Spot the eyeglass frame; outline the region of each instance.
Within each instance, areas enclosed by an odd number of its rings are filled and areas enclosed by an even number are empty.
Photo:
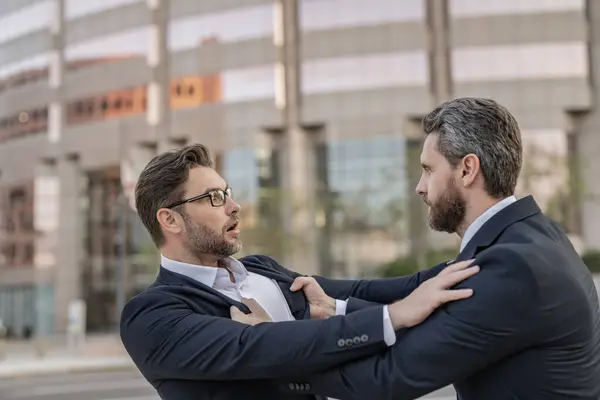
[[[228,186],[224,189],[218,189],[220,188],[211,189],[204,193],[203,194],[186,199],[173,204],[164,208],[172,209],[178,206],[188,203],[194,202],[209,197],[210,201],[212,207],[221,207],[225,205],[228,197],[232,199],[232,188]],[[216,192],[222,192],[224,196],[224,200],[222,204],[216,205],[214,203],[212,194]]]

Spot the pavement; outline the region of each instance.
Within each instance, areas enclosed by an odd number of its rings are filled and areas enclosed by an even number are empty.
[[[36,376],[24,377],[0,380],[0,399],[5,400],[161,400],[154,390],[135,369],[115,372],[98,372]],[[449,387],[421,399],[425,400],[455,400],[454,391]]]
[[[74,372],[108,371],[134,369],[135,367],[116,336],[112,335],[89,336],[85,343],[76,349],[68,348],[61,338],[50,338],[44,342],[43,351],[43,356],[40,356],[39,347],[35,342],[8,342],[5,347],[4,357],[0,359],[0,379],[12,378],[51,374],[64,374]]]

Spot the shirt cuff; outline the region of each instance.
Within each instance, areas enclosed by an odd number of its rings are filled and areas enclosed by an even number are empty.
[[[347,301],[339,300],[336,299],[336,315],[345,315],[346,313],[347,305]]]
[[[388,305],[385,305],[383,309],[383,324],[384,340],[387,346],[393,346],[396,341],[396,335],[392,324],[390,315],[389,314]]]

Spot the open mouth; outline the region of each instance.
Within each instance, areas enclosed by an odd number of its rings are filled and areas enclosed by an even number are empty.
[[[238,226],[238,222],[235,222],[234,224],[229,227],[226,231],[229,232],[236,230],[237,226]]]

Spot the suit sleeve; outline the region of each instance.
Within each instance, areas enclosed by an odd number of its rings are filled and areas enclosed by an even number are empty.
[[[348,363],[341,367],[305,380],[312,393],[348,400],[369,398],[386,399],[414,399],[463,379],[499,360],[515,353],[531,344],[539,333],[539,298],[537,284],[529,266],[518,253],[499,246],[495,246],[479,254],[475,263],[481,267],[480,272],[455,287],[472,287],[475,293],[471,298],[451,303],[435,312],[430,318],[414,328],[402,330],[398,335],[396,344],[383,354]]]
[[[162,379],[226,380],[243,379],[279,378],[301,374],[311,374],[326,370],[363,356],[375,354],[386,348],[383,335],[383,307],[368,309],[346,317],[333,317],[326,320],[308,320],[258,324],[251,326],[233,321],[229,318],[204,315],[193,312],[183,301],[164,293],[145,293],[131,300],[124,309],[121,327],[121,337],[126,349],[136,364],[146,375]]]
[[[436,276],[445,268],[446,262],[429,269],[421,271],[411,275],[392,278],[387,278],[367,280],[339,280],[326,278],[318,276],[314,277],[327,295],[336,299],[348,300],[347,313],[353,312],[357,310],[381,304],[389,304],[406,297],[422,283],[427,280]]]

